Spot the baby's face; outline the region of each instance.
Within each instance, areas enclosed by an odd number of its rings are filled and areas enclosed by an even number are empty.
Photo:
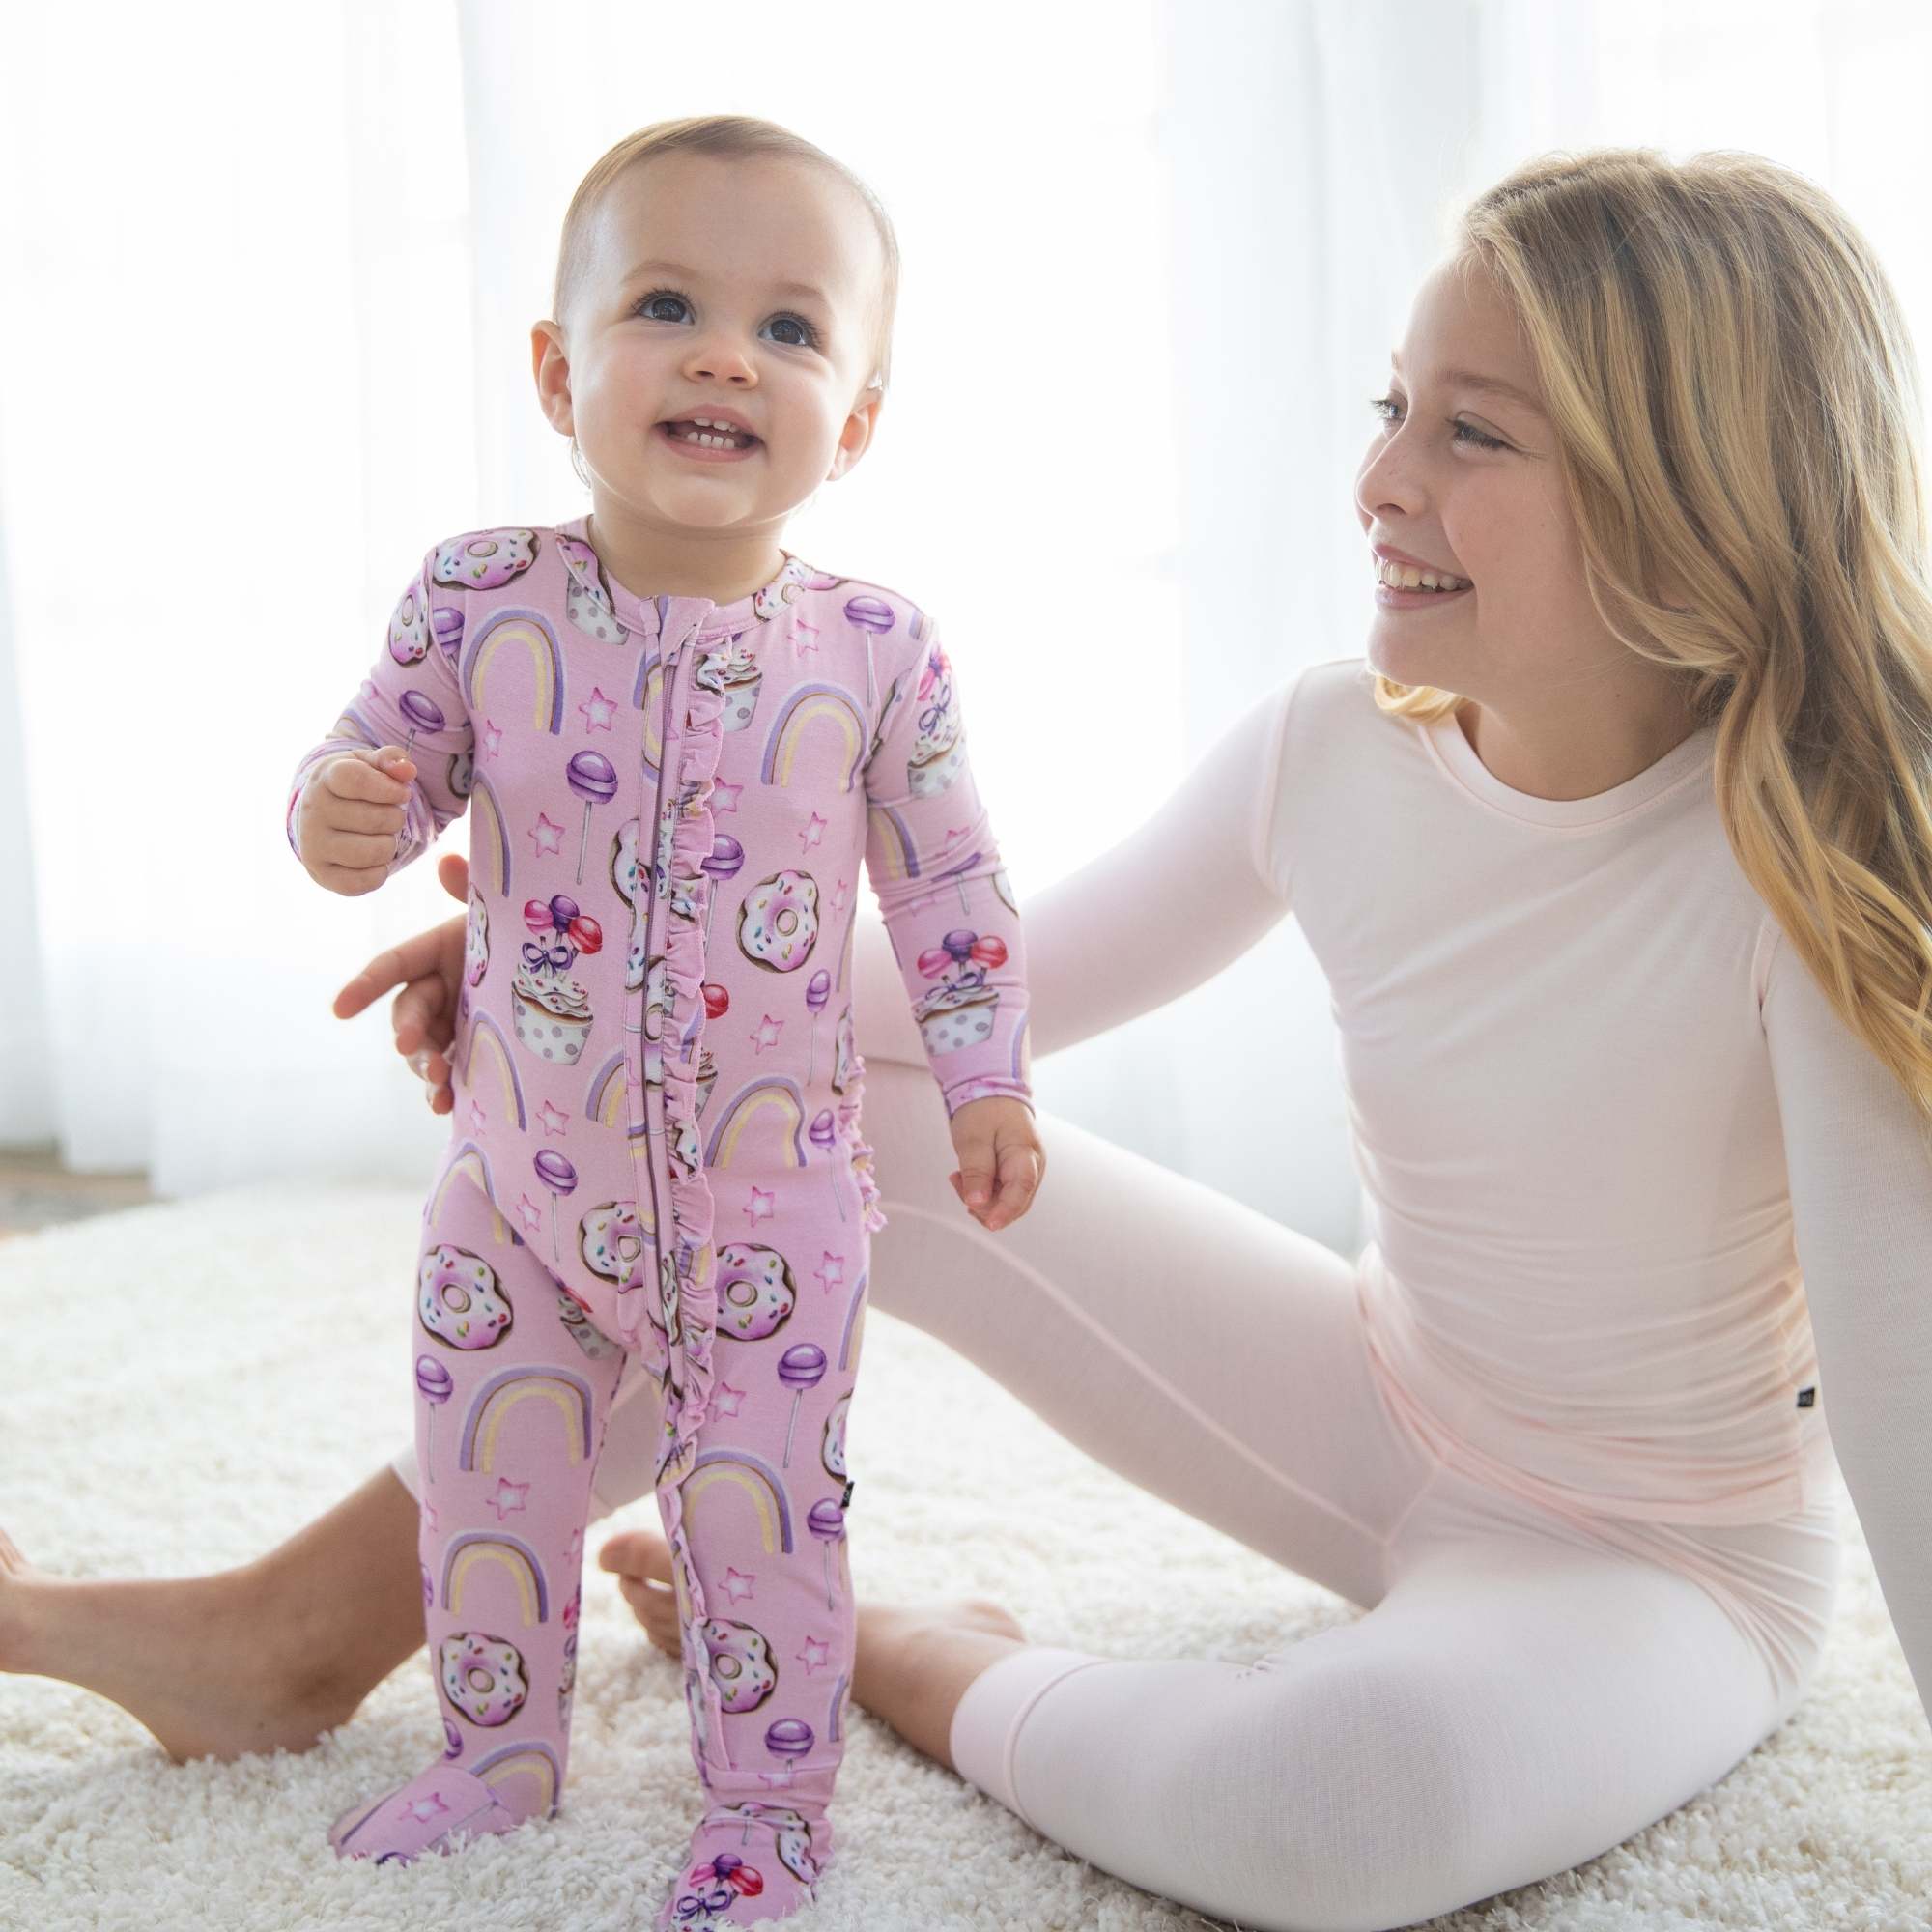
[[[777,162],[677,154],[635,167],[611,185],[593,222],[588,269],[567,315],[537,330],[559,328],[564,359],[543,400],[554,425],[575,437],[606,522],[621,515],[662,527],[778,534],[790,512],[857,461],[869,437],[879,392],[867,391],[883,253],[869,215],[851,191],[816,169]],[[744,419],[756,440],[724,456],[686,444],[690,417],[728,412]]]

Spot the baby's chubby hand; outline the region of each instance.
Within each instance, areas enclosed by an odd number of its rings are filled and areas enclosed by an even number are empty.
[[[1045,1155],[1037,1132],[1033,1113],[1023,1101],[1007,1096],[991,1096],[965,1103],[952,1115],[949,1124],[961,1169],[948,1177],[966,1208],[990,1232],[1001,1229],[1026,1212],[1045,1174]]]

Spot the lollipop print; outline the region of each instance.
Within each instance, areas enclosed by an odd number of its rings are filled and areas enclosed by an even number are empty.
[[[744,865],[745,853],[742,844],[729,835],[716,835],[711,856],[702,863],[701,868],[713,882],[712,892],[707,904],[705,922],[705,941],[708,949],[712,914],[718,894],[718,885],[735,876]]]
[[[828,1108],[820,1111],[810,1123],[809,1137],[814,1145],[825,1150],[829,1157],[836,1141],[832,1110]],[[838,1193],[835,1171],[832,1180],[835,1203],[841,1220],[846,1219]]]
[[[815,1035],[816,1019],[829,1000],[831,985],[829,973],[821,968],[811,976],[806,990],[806,1000],[812,1018],[810,1034],[810,1050],[809,1055],[808,1083],[812,1076],[812,1068],[815,1064]]]
[[[835,1609],[832,1576],[833,1547],[844,1537],[843,1511],[838,1503],[827,1498],[812,1505],[808,1515],[808,1526],[811,1534],[826,1543],[826,1565],[828,1599],[828,1611]]]
[[[601,754],[591,751],[582,751],[571,757],[566,768],[566,778],[571,790],[586,802],[576,881],[581,885],[592,811],[596,804],[609,802],[614,795],[617,787],[617,774],[612,764]]]
[[[799,1719],[779,1719],[770,1725],[764,1735],[768,1750],[775,1756],[789,1760],[796,1760],[810,1753],[814,1742],[814,1734],[810,1725]]]
[[[786,1350],[777,1367],[780,1381],[795,1391],[794,1409],[787,1432],[787,1438],[782,1467],[789,1466],[796,1422],[804,1392],[817,1385],[827,1371],[827,1358],[823,1350],[812,1344],[801,1343]]]
[[[399,708],[412,723],[404,750],[410,752],[418,729],[435,733],[445,727],[444,714],[427,696],[412,687],[404,692],[399,701]]]
[[[447,1369],[433,1356],[426,1353],[419,1357],[415,1366],[415,1378],[418,1390],[432,1406],[428,1417],[428,1462],[427,1479],[433,1481],[434,1410],[450,1398],[453,1388],[453,1380]]]
[[[553,1260],[558,1262],[556,1200],[574,1190],[577,1183],[577,1174],[571,1162],[554,1150],[544,1150],[535,1156],[532,1165],[540,1180],[553,1191]]]

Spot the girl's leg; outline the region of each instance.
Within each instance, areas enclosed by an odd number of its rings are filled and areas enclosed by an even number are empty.
[[[336,1820],[329,1838],[344,1857],[408,1861],[426,1851],[454,1849],[456,1834],[504,1833],[528,1818],[554,1815],[567,1770],[582,1548],[592,1477],[614,1393],[631,1358],[588,1322],[561,1319],[576,1307],[475,1184],[459,1171],[446,1177],[426,1208],[411,1333],[423,1485],[419,1545],[421,1604],[446,1747],[439,1759],[396,1789],[355,1806]]]
[[[1378,1932],[1426,1920],[1572,1867],[1613,1847],[1723,1777],[1786,1714],[1762,1657],[1698,1583],[1661,1566],[1536,1526],[1444,1471],[1402,1532],[1398,1580],[1368,1615],[1296,1642],[1256,1667],[1204,1661],[1120,1662],[1024,1650],[983,1673],[965,1693],[954,1725],[962,1772],[1050,1839],[1133,1884],[1246,1926],[1283,1932]]]

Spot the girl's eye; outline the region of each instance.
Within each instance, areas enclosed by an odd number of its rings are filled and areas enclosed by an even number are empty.
[[[654,321],[675,322],[679,319],[676,315],[652,313],[657,303],[668,302],[688,310],[688,301],[680,293],[667,289],[659,289],[646,294],[634,306],[633,313]],[[782,313],[772,318],[770,326],[777,327],[788,327],[800,331],[797,339],[780,338],[784,347],[816,347],[819,336],[810,324],[795,314]]]
[[[1488,449],[1497,449],[1505,446],[1502,440],[1479,431],[1472,425],[1458,421],[1451,424],[1454,430],[1466,434],[1470,444]],[[1371,410],[1385,421],[1394,419],[1391,412],[1401,408],[1388,396],[1370,399]]]

